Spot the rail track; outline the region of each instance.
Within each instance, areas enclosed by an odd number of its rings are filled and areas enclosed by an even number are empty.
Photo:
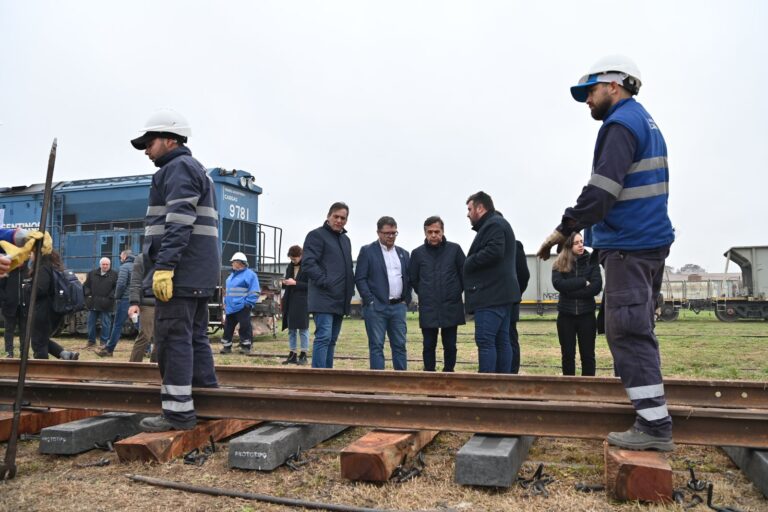
[[[332,370],[230,366],[217,366],[221,389],[196,388],[193,394],[198,415],[205,417],[273,420],[365,426],[601,439],[610,431],[627,429],[635,415],[617,378],[498,375],[490,374]],[[763,382],[666,379],[664,383],[675,427],[675,442],[687,444],[768,448],[768,384]],[[138,363],[30,361],[24,398],[34,406],[64,407],[154,413],[160,411],[159,376],[156,365]],[[5,360],[0,361],[0,404],[14,401],[19,361]]]

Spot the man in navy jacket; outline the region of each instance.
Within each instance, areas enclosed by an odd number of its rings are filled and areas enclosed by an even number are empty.
[[[594,248],[605,271],[604,305],[606,338],[614,360],[614,367],[636,412],[635,422],[628,431],[608,433],[607,443],[625,449],[670,451],[674,449],[671,418],[667,409],[660,361],[659,344],[654,331],[654,310],[661,287],[665,261],[675,237],[674,230],[668,214],[669,176],[666,142],[655,120],[634,98],[642,84],[639,70],[632,60],[619,55],[602,58],[571,89],[572,97],[590,108],[592,118],[602,122],[595,145],[591,177],[573,207],[565,209],[561,223],[542,245],[538,252],[539,258],[548,259],[553,245],[559,245],[573,232],[585,229],[584,244]]]
[[[354,292],[354,276],[350,240],[344,227],[348,221],[349,208],[344,202],[335,202],[329,209],[326,221],[322,226],[309,232],[304,242],[303,270],[308,277],[308,312],[313,314],[316,329],[312,353],[312,368],[333,368],[335,348],[344,316],[350,314],[350,302]]]
[[[516,273],[516,240],[510,224],[495,210],[492,198],[487,193],[479,191],[467,199],[468,217],[477,233],[468,252],[464,267],[465,302],[467,313],[475,315],[475,339],[478,349],[479,373],[509,373],[512,365],[512,351],[509,333],[512,305],[520,301],[521,295]]]
[[[185,144],[191,131],[187,120],[171,109],[162,109],[150,117],[144,129],[145,133],[131,142],[135,149],[143,150],[159,169],[153,176],[149,194],[143,250],[145,266],[144,293],[157,299],[155,309],[155,337],[158,344],[158,363],[162,378],[161,395],[162,415],[143,419],[139,425],[146,431],[188,430],[194,427],[197,420],[191,387],[218,387],[207,331],[208,323],[208,301],[219,283],[221,262],[215,192],[213,183],[202,164],[194,158]]]
[[[384,216],[377,221],[378,240],[361,248],[357,261],[355,280],[363,302],[363,315],[368,336],[370,368],[376,370],[384,369],[385,363],[383,351],[385,333],[389,337],[392,353],[393,366],[395,370],[407,370],[406,331],[406,318],[407,306],[411,300],[411,288],[409,280],[409,253],[394,244],[397,234],[397,223],[392,217]]]

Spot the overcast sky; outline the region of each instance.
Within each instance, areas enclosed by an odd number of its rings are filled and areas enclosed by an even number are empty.
[[[568,90],[599,57],[617,52],[633,57],[642,71],[643,86],[638,99],[654,117],[668,143],[671,178],[670,214],[678,235],[667,263],[676,267],[695,262],[714,272],[723,272],[723,254],[730,246],[767,245],[765,224],[766,168],[765,148],[768,143],[768,2],[758,1],[476,1],[304,1],[0,1],[0,187],[43,182],[51,140],[59,137],[55,180],[153,173],[152,162],[128,144],[156,108],[169,106],[184,114],[193,126],[189,146],[203,165],[248,170],[263,189],[259,220],[284,227],[284,251],[322,223],[331,202],[342,200],[350,205],[349,233],[354,250],[376,239],[375,224],[380,215],[392,215],[399,223],[398,245],[411,250],[423,242],[422,220],[436,213],[446,220],[446,236],[467,249],[474,235],[466,218],[466,196],[481,189],[491,194],[529,253],[534,253],[589,178],[594,140],[599,127],[585,105],[573,101]]]

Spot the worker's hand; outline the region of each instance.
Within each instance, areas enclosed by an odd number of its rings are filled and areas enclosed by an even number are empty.
[[[0,246],[5,253],[6,257],[10,259],[10,263],[7,272],[14,270],[24,264],[29,258],[35,243],[35,239],[30,239],[21,247],[19,247],[6,241],[0,241]]]
[[[139,306],[134,304],[135,305],[130,305],[129,309],[128,310],[128,316],[129,318],[136,314],[140,314],[140,308]]]
[[[0,255],[0,278],[7,277],[7,273],[10,271],[11,259],[4,255]]]
[[[165,302],[169,301],[173,295],[173,283],[172,279],[174,274],[174,270],[155,270],[153,278],[153,293],[158,300]]]
[[[36,230],[29,231],[25,231],[20,238],[20,245],[26,245],[31,240],[42,242],[41,251],[42,255],[49,255],[52,251],[52,240],[50,235],[47,231],[43,232]]]
[[[548,236],[539,249],[536,255],[543,260],[549,259],[551,250],[553,246],[557,245],[557,252],[559,253],[566,238],[563,234],[556,230]]]

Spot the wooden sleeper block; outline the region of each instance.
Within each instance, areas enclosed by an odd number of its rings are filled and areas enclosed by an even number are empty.
[[[341,475],[344,479],[384,482],[389,479],[397,467],[403,463],[408,457],[413,457],[437,435],[439,431],[424,431],[381,429],[375,429],[343,449],[340,456],[341,470]]]
[[[638,451],[624,450],[610,445],[604,441],[605,471],[605,484],[608,495],[618,500],[637,500],[647,502],[656,502],[667,503],[672,501],[673,484],[671,467],[662,453],[653,451]]]
[[[203,447],[209,443],[212,435],[214,442],[228,437],[259,424],[261,422],[250,420],[228,419],[217,419],[219,420],[200,421],[192,430],[171,431],[152,433],[145,432],[117,442],[114,447],[120,462],[136,461],[164,463],[183,455],[194,449]]]
[[[44,428],[98,415],[102,413],[94,410],[78,409],[68,409],[52,408],[46,411],[21,411],[18,432],[20,434],[33,434],[38,433]],[[0,414],[0,442],[9,441],[13,419],[13,412],[2,411]]]

